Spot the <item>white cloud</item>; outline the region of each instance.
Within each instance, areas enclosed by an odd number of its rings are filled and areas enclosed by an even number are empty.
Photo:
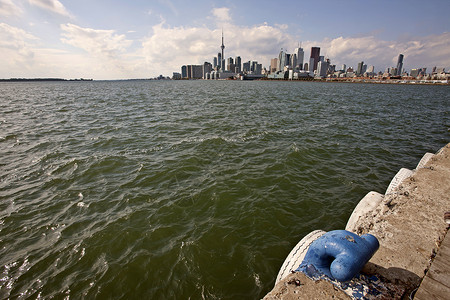
[[[319,42],[314,42],[310,41],[305,43],[305,50],[309,50],[311,46],[321,46],[321,54],[329,57],[333,63],[344,64],[355,67],[359,61],[363,61],[369,65],[374,65],[377,71],[383,71],[387,67],[395,66],[400,53],[404,54],[404,66],[408,72],[410,68],[422,67],[441,66],[446,67],[450,67],[450,49],[448,46],[450,43],[450,33],[442,33],[444,34],[421,37],[410,38],[407,42],[391,41],[386,41],[378,39],[373,36],[361,37],[340,37],[332,39],[325,39]]]
[[[59,0],[29,0],[29,4],[34,5],[40,7],[44,9],[52,12],[58,14],[69,17],[71,16],[64,6]]]
[[[61,25],[61,29],[64,31],[62,35],[65,37],[60,40],[65,43],[82,49],[92,54],[111,58],[115,58],[121,53],[125,52],[127,48],[131,45],[132,41],[126,39],[125,35],[116,34],[114,30],[99,30],[88,28],[84,28],[70,23]]]
[[[34,36],[21,29],[4,23],[0,23],[0,52],[3,57],[7,57],[9,59],[2,59],[0,65],[0,70],[6,73],[6,70],[21,69],[27,69],[31,67],[33,63],[34,55],[35,54],[33,49],[35,40],[39,40]],[[7,74],[1,74],[4,76]]]
[[[153,33],[150,37],[146,38],[142,44],[142,54],[149,66],[149,71],[154,74],[158,73],[169,74],[174,71],[179,71],[182,65],[189,64],[202,64],[206,61],[212,62],[213,57],[220,51],[221,39],[221,29],[209,29],[205,27],[170,27],[163,22],[153,27]],[[225,57],[240,55],[243,61],[250,60],[257,60],[262,64],[267,66],[271,58],[277,56],[280,48],[285,45],[294,43],[293,38],[278,28],[267,25],[261,25],[249,27],[242,27],[229,24],[224,30]]]
[[[13,0],[0,0],[0,16],[7,16],[5,17],[14,16],[18,16],[22,13],[22,9],[18,6],[11,1]]]
[[[212,13],[217,20],[219,21],[226,22],[231,21],[230,12],[229,13],[229,8],[223,7],[221,8],[214,8],[212,11]]]

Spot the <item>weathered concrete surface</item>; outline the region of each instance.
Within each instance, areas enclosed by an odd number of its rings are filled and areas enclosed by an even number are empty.
[[[399,291],[404,291],[402,297],[409,297],[411,291],[418,287],[438,249],[447,231],[447,225],[444,220],[444,213],[450,210],[450,144],[448,144],[438,153],[422,168],[416,171],[413,176],[403,181],[391,194],[387,195],[377,208],[360,219],[357,229],[358,234],[370,233],[377,237],[380,243],[380,248],[364,268],[362,273],[379,275],[386,283],[397,285]],[[324,281],[314,282],[304,277],[300,278],[301,285],[289,284],[293,277],[302,275],[293,274],[277,284],[274,289],[263,299],[344,299],[348,296],[337,290],[332,284]]]
[[[271,292],[264,297],[265,300],[274,300],[281,299],[285,300],[308,299],[316,300],[329,299],[349,299],[349,297],[343,292],[339,290],[330,283],[326,281],[320,280],[315,282],[311,280],[302,273],[298,272],[289,275],[283,280],[279,282]]]

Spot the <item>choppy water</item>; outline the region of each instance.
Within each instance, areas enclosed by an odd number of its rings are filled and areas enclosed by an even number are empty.
[[[400,167],[413,168],[426,151],[435,152],[449,141],[449,86],[415,86],[293,82],[181,81],[125,81],[121,82],[70,82],[0,83],[0,298],[28,298],[201,299],[255,299],[263,297],[272,287],[280,266],[291,249],[303,236],[315,229],[342,229],[356,204],[370,190],[383,192]]]

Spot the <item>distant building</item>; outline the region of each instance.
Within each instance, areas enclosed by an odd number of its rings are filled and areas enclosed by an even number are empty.
[[[172,79],[177,80],[181,79],[182,77],[181,73],[175,72],[173,72],[173,74]]]
[[[207,79],[207,74],[211,73],[211,72],[213,69],[212,64],[208,62],[206,62],[203,64],[202,75],[203,79]]]
[[[203,78],[203,65],[187,65],[187,78],[190,79],[199,79]]]
[[[390,76],[397,76],[398,71],[397,68],[393,67],[391,67],[389,73]]]
[[[346,70],[346,64],[344,64],[341,66],[341,69],[344,73]]]
[[[278,58],[273,58],[272,60],[271,58],[270,69],[270,73],[275,73],[277,71],[278,63]]]
[[[294,53],[296,57],[296,63],[293,67],[298,70],[303,70],[304,53],[303,48],[299,47],[297,48],[295,48]]]
[[[363,71],[364,62],[362,61],[360,62],[359,62],[357,67],[356,74],[357,76],[361,76],[364,72]]]
[[[248,72],[246,73],[250,72],[251,62],[249,61],[244,63],[243,64],[243,72]]]
[[[218,69],[223,69],[222,66],[222,56],[220,52],[219,52],[217,56],[217,62],[218,60],[217,65]]]
[[[240,73],[241,71],[242,66],[241,57],[239,56],[238,55],[235,59],[235,71],[236,73]]]
[[[321,60],[318,62],[317,71],[317,77],[323,78],[326,77],[328,69],[328,62],[324,61],[325,60]]]
[[[400,75],[401,75],[403,67],[403,60],[404,56],[403,54],[399,54],[397,64],[397,68],[396,66],[397,71],[395,75],[399,76]]]
[[[213,60],[213,68],[216,68],[218,65],[218,61],[217,57],[214,57]]]
[[[310,62],[309,71],[311,72],[316,70],[317,69],[317,65],[319,61],[320,53],[320,47],[312,47],[311,49]]]
[[[278,61],[277,71],[281,71],[283,70],[285,65],[286,65],[286,54],[282,49],[279,54]]]
[[[183,78],[187,78],[187,66],[185,65],[184,64],[181,68],[181,77]]]

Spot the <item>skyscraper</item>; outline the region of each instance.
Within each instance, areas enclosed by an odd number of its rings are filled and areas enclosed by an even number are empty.
[[[235,59],[235,61],[236,73],[240,73],[242,69],[242,64],[240,55],[239,57],[238,55]]]
[[[222,54],[219,52],[217,57],[218,63],[217,65],[219,69],[222,69]]]
[[[303,69],[304,53],[303,48],[299,47],[294,49],[294,54],[296,54],[297,62],[295,66],[293,66],[295,70],[296,69],[302,70]]]
[[[398,76],[401,75],[403,67],[403,60],[404,56],[403,54],[399,54],[397,64],[397,71],[396,75]]]
[[[314,71],[317,69],[317,65],[319,61],[320,51],[320,47],[312,47],[311,50],[310,60],[310,64],[309,71]]]
[[[278,58],[273,58],[272,60],[271,58],[270,71],[271,73],[275,73],[277,71],[278,65]]]
[[[357,76],[361,76],[363,73],[363,69],[364,63],[362,60],[359,64],[358,62],[357,71],[356,69],[356,74]]]
[[[277,71],[283,71],[284,69],[285,64],[286,66],[286,54],[282,49],[279,54],[278,60],[278,64]]]

